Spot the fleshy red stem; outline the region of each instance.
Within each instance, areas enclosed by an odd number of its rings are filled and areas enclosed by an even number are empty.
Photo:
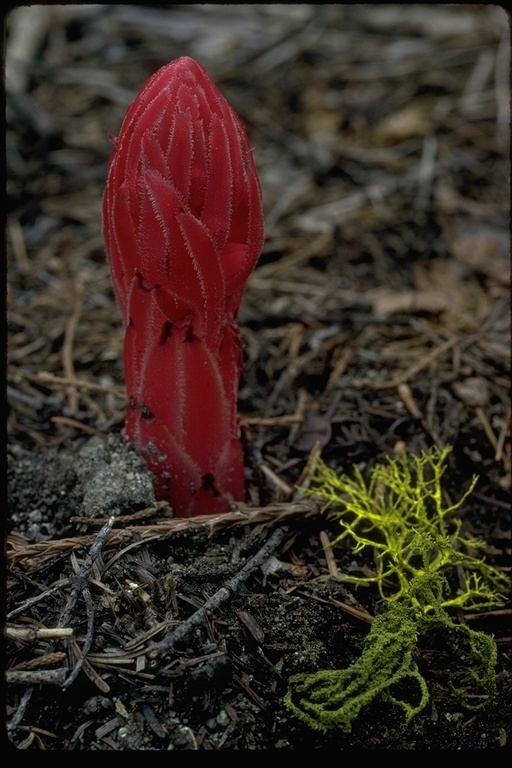
[[[163,67],[150,78],[128,110],[111,157],[103,204],[103,231],[115,292],[125,325],[124,366],[127,395],[126,436],[141,450],[154,474],[157,497],[169,499],[178,517],[226,511],[233,501],[244,499],[244,465],[237,410],[237,395],[243,360],[237,316],[247,280],[258,259],[264,241],[260,185],[247,136],[238,117],[200,64],[185,56]]]

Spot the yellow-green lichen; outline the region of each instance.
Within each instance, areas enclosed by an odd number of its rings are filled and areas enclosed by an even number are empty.
[[[496,645],[492,637],[455,622],[446,609],[466,610],[501,605],[511,581],[477,554],[486,543],[461,535],[461,520],[454,516],[475,486],[477,478],[473,478],[467,491],[455,502],[448,501],[441,484],[450,447],[442,450],[435,448],[418,456],[405,454],[375,467],[367,483],[356,466],[352,477],[339,476],[322,461],[317,459],[308,493],[325,500],[324,511],[339,520],[342,531],[333,544],[350,538],[358,555],[369,548],[377,555],[374,574],[360,576],[345,574],[341,579],[356,584],[375,583],[387,607],[373,622],[360,658],[345,670],[324,670],[292,676],[285,700],[286,707],[314,728],[325,730],[336,727],[349,732],[360,710],[379,695],[403,709],[406,723],[425,706],[429,697],[427,685],[412,658],[419,636],[436,627],[464,634],[469,645],[470,667],[462,686],[455,692],[464,697],[473,685],[486,698],[495,692]],[[397,684],[407,680],[417,684],[417,702],[399,696]]]

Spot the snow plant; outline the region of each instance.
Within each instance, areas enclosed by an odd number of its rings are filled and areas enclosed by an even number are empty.
[[[225,512],[235,500],[244,500],[244,460],[237,406],[238,388],[244,361],[237,318],[246,282],[259,257],[264,242],[260,184],[248,138],[241,121],[202,66],[190,57],[182,57],[161,68],[147,81],[127,111],[111,155],[103,201],[103,232],[115,294],[125,327],[124,370],[127,399],[125,435],[135,445],[154,474],[156,498],[169,500],[177,517]]]
[[[482,695],[485,704],[495,692],[497,649],[493,637],[452,620],[449,609],[476,610],[501,605],[511,585],[510,580],[481,556],[486,542],[463,536],[461,518],[454,516],[477,484],[474,476],[468,489],[457,502],[446,502],[441,482],[450,450],[449,446],[441,450],[435,447],[417,456],[405,453],[373,468],[368,483],[356,466],[351,476],[340,476],[320,459],[316,460],[310,489],[303,492],[325,500],[324,511],[339,521],[342,531],[332,546],[346,539],[352,543],[354,554],[361,555],[368,552],[376,555],[374,575],[343,574],[341,580],[358,585],[375,584],[386,607],[372,622],[360,657],[347,669],[323,670],[297,674],[290,678],[285,704],[295,715],[313,728],[323,730],[337,728],[349,732],[360,711],[378,696],[402,709],[406,723],[424,708],[430,698],[427,685],[414,659],[419,637],[432,629],[454,631],[465,637],[469,653],[468,673],[455,692],[469,706],[468,693]],[[415,693],[406,696],[402,682],[407,682]]]

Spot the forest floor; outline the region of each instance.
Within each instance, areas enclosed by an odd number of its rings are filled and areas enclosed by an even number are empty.
[[[6,572],[6,731],[8,747],[18,750],[497,750],[509,746],[511,717],[511,603],[453,615],[453,621],[494,637],[497,651],[495,691],[473,708],[457,696],[452,684],[472,668],[464,633],[428,632],[419,639],[413,658],[428,687],[428,704],[407,723],[394,702],[378,695],[354,718],[351,729],[314,730],[284,705],[292,674],[349,668],[360,656],[374,619],[387,608],[375,585],[343,583],[344,573],[374,574],[374,553],[367,548],[356,554],[347,539],[332,546],[340,523],[323,514],[319,501],[303,494],[314,455],[350,478],[356,466],[365,476],[390,457],[452,446],[443,483],[447,498],[460,499],[476,474],[479,483],[456,513],[464,537],[481,539],[485,561],[505,573],[510,563],[510,315],[509,18],[497,5],[35,5],[17,9],[6,21],[8,406]],[[125,402],[122,363],[123,328],[112,290],[101,231],[101,203],[111,146],[130,101],[155,69],[184,54],[200,60],[246,125],[263,189],[266,236],[261,259],[249,280],[239,316],[246,363],[238,397],[246,450],[247,499],[223,516],[180,519],[152,496],[151,479],[138,456],[122,442]],[[155,647],[180,626],[183,637],[156,654]]]

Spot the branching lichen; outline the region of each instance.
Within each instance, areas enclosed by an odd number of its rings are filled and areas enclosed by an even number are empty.
[[[441,484],[450,447],[441,450],[434,448],[418,456],[405,454],[375,467],[367,483],[357,466],[352,477],[339,476],[322,461],[317,459],[309,492],[326,501],[324,511],[338,519],[343,531],[332,544],[349,537],[354,545],[354,553],[361,553],[369,548],[376,553],[376,568],[373,575],[342,575],[342,580],[358,584],[376,583],[387,609],[377,616],[366,639],[361,657],[346,670],[325,670],[292,676],[285,700],[286,707],[314,728],[325,730],[336,727],[349,732],[360,710],[378,696],[399,706],[404,713],[406,723],[425,706],[429,698],[428,687],[413,658],[419,636],[436,627],[464,634],[469,645],[471,666],[462,686],[453,691],[463,699],[475,685],[487,700],[495,691],[496,646],[492,637],[454,622],[447,609],[478,609],[500,605],[511,584],[507,577],[476,554],[484,548],[485,542],[465,538],[461,533],[461,520],[453,516],[476,486],[477,478],[472,479],[469,488],[456,503],[447,500]],[[418,689],[417,703],[412,703],[399,693],[398,682],[416,682]],[[458,589],[451,588],[449,580],[457,567]]]

